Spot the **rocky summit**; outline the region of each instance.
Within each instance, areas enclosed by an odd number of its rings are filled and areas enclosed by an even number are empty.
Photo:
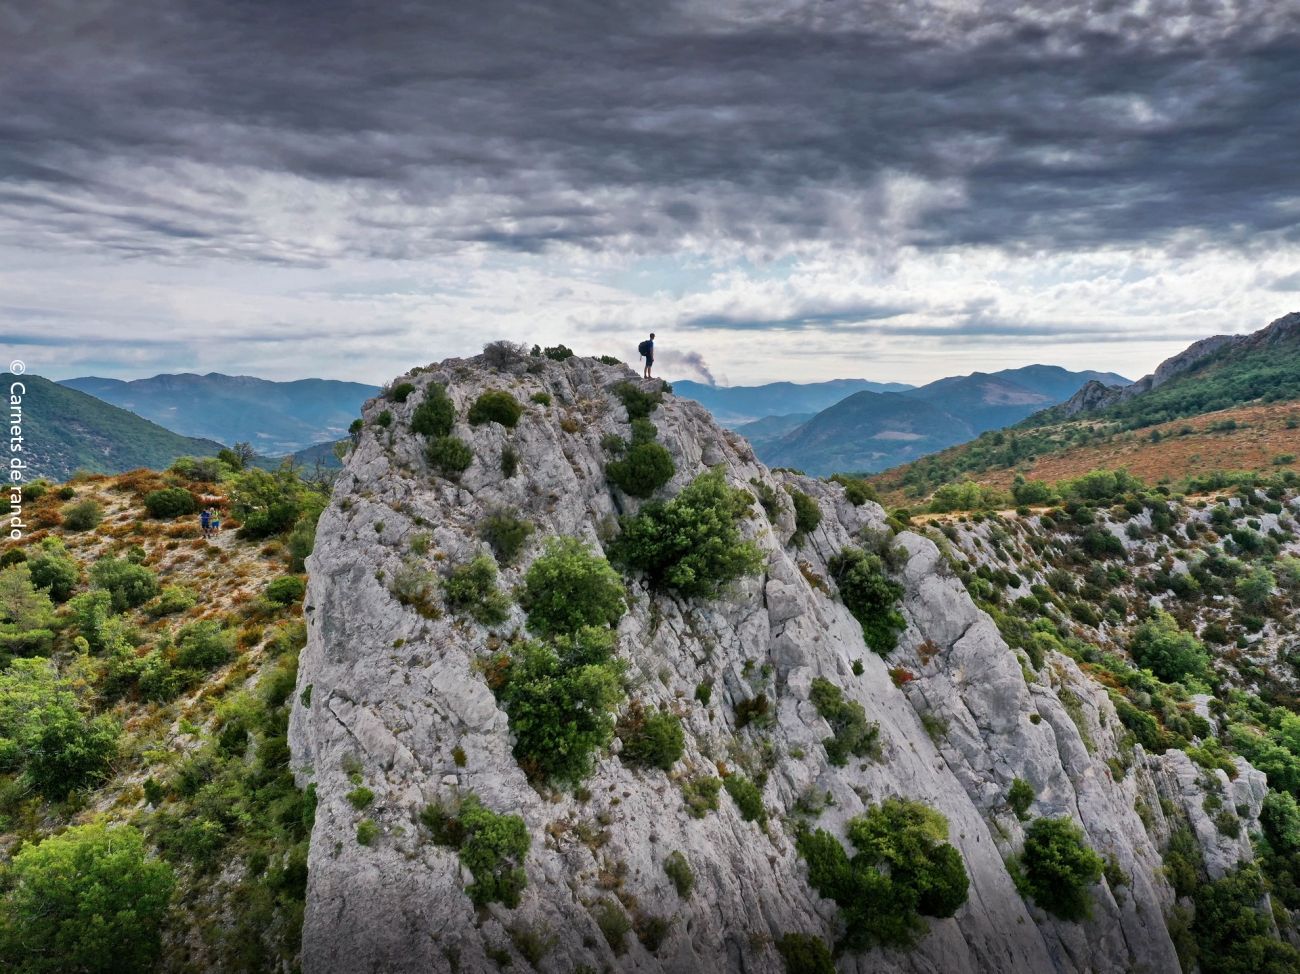
[[[1009,647],[933,539],[890,522],[855,481],[827,482],[764,467],[742,438],[718,427],[704,409],[615,363],[494,346],[483,356],[412,369],[367,404],[308,561],[307,628],[289,733],[294,774],[316,797],[301,961],[305,972],[620,971],[1176,972],[1177,905],[1160,853],[1184,824],[1212,880],[1249,858],[1267,781],[1240,757],[1209,773],[1178,749],[1155,755],[1130,742],[1105,688],[1058,651],[1034,668]],[[1229,837],[1209,823],[1210,795],[1236,810],[1244,828]],[[614,579],[617,599],[598,595]],[[1115,772],[1122,750],[1132,770]]]

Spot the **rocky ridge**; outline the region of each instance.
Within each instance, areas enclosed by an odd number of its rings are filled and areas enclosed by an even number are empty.
[[[708,468],[721,467],[730,485],[777,490],[784,507],[770,522],[756,498],[742,531],[760,546],[767,564],[716,601],[685,600],[629,579],[629,610],[618,625],[618,649],[639,700],[680,713],[686,732],[686,754],[670,773],[629,769],[611,752],[576,793],[534,789],[512,756],[509,723],[476,663],[524,627],[517,604],[505,625],[487,627],[448,615],[429,619],[395,599],[386,584],[412,555],[412,539],[427,534],[429,567],[463,564],[483,549],[474,528],[490,510],[511,505],[537,527],[520,564],[501,569],[506,588],[517,582],[547,536],[578,536],[597,550],[638,503],[607,484],[601,437],[627,431],[628,415],[611,388],[633,377],[628,369],[584,359],[522,361],[498,370],[481,359],[444,361],[395,380],[416,387],[403,403],[374,399],[363,409],[366,422],[319,525],[306,602],[308,625],[289,736],[295,773],[317,792],[302,952],[305,971],[478,971],[528,963],[527,944],[544,941],[540,971],[782,971],[774,940],[791,931],[836,939],[836,907],[810,888],[789,827],[806,795],[830,794],[815,825],[841,836],[847,820],[890,795],[914,798],[943,813],[970,878],[969,898],[952,919],[928,920],[929,932],[911,951],[879,950],[839,957],[840,972],[1178,971],[1179,965],[1165,919],[1174,901],[1158,854],[1180,814],[1190,817],[1212,873],[1251,856],[1250,842],[1202,828],[1206,778],[1181,751],[1136,755],[1135,772],[1118,781],[1106,761],[1119,753],[1123,731],[1106,691],[1066,656],[1054,653],[1037,673],[1022,664],[930,539],[905,530],[892,538],[879,506],[850,503],[841,486],[764,468],[742,438],[720,429],[700,406],[668,395],[651,417],[677,468],[661,494],[671,496]],[[1068,816],[1081,824],[1091,846],[1118,866],[1091,890],[1092,918],[1082,923],[1059,921],[1020,896],[1005,863],[1021,846],[1025,828],[1005,799],[1016,777],[1033,785],[1033,816]],[[456,853],[431,843],[418,818],[424,806],[470,793],[491,809],[522,815],[532,840],[521,904],[474,909]],[[866,649],[859,624],[834,594],[827,563],[843,547],[880,542],[891,552],[907,627],[888,661]],[[881,726],[882,759],[834,768],[820,746],[829,728],[808,698],[812,680],[829,679]],[[745,821],[724,794],[718,811],[698,820],[687,813],[677,784],[694,773],[716,773],[720,766],[766,768],[767,826]],[[472,447],[474,460],[455,482],[431,472],[409,417],[433,384],[443,384],[456,407],[455,434]],[[634,937],[616,954],[592,913],[601,903],[671,922],[654,951]],[[488,388],[510,391],[521,403],[545,392],[551,405],[530,406],[514,430],[464,420],[468,404]],[[1250,831],[1264,794],[1263,775],[1238,758],[1235,781],[1218,772]],[[784,487],[806,492],[823,512],[819,527],[799,540]],[[672,851],[682,852],[696,874],[692,898],[680,899],[662,865]],[[737,728],[736,705],[762,693],[773,702],[768,726]],[[356,841],[361,814],[347,797],[360,781],[375,794],[365,816],[379,831],[368,845]],[[518,474],[506,477],[500,460],[508,447],[518,456]],[[693,695],[705,679],[714,685],[708,704]]]

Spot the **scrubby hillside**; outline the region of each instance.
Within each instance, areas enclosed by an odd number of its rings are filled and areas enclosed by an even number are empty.
[[[1291,744],[1284,718],[1254,714],[1262,772],[1224,748],[1242,739],[1193,695],[1220,682],[1209,661],[1166,685],[1098,659],[1117,644],[1103,627],[1094,642],[1040,598],[1033,622],[1020,626],[978,582],[1002,563],[889,520],[858,481],[825,482],[765,469],[742,439],[718,428],[705,411],[609,363],[495,347],[482,357],[415,369],[371,405],[319,527],[306,603],[308,631],[289,730],[295,774],[318,798],[309,863],[302,961],[306,971],[667,970],[784,971],[1175,971],[1199,952],[1202,971],[1291,970],[1297,962],[1285,867],[1254,868],[1256,833],[1285,864],[1300,826],[1287,778],[1271,779]],[[1200,657],[1163,616],[1151,614],[1151,644]],[[1141,625],[1127,601],[1122,626]]]
[[[1300,317],[1299,313],[1282,317],[1252,335],[1207,338],[1165,361],[1151,374],[1124,388],[1091,382],[1067,403],[1036,414],[1013,427],[984,433],[971,442],[927,456],[871,478],[889,500],[913,505],[940,486],[964,479],[1003,486],[1016,474],[1050,480],[1080,475],[1091,469],[1127,467],[1152,482],[1212,470],[1265,470],[1273,465],[1292,466],[1300,449]]]
[[[64,485],[28,484],[23,511],[31,532],[0,555],[0,815],[0,968],[20,972],[119,971],[291,971],[297,966],[313,797],[297,788],[288,772],[286,727],[299,649],[303,643],[301,561],[308,550],[320,496],[290,474],[236,473],[213,459],[181,462],[166,475],[142,470],[115,477],[82,476]],[[212,540],[203,539],[195,510],[204,495],[221,496],[235,514]],[[237,535],[240,517],[252,537]]]

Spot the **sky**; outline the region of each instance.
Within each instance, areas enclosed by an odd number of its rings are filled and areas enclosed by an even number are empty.
[[[0,0],[0,354],[52,378],[219,371],[285,379],[312,375],[375,382],[502,338],[636,360],[636,343],[654,330],[661,373],[730,385],[852,377],[911,382],[1039,362],[1139,376],[1201,336],[1252,331],[1300,307],[1300,7],[1294,0],[1074,0],[1052,4],[996,0],[611,0],[358,3],[345,0]]]

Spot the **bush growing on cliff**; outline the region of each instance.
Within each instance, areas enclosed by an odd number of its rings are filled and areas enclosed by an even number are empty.
[[[1007,796],[1008,803],[1019,820],[1026,821],[1028,817],[1028,811],[1036,797],[1032,785],[1024,779],[1017,777],[1013,781]]]
[[[628,381],[621,383],[614,387],[613,392],[618,397],[625,407],[630,421],[648,417],[660,404],[662,400],[662,393],[660,389],[649,391],[642,389],[637,383]]]
[[[530,566],[525,576],[521,602],[528,614],[528,627],[542,636],[572,633],[585,626],[605,627],[614,625],[626,611],[624,588],[618,575],[604,558],[592,552],[581,540],[569,536],[548,540],[545,550]]]
[[[443,436],[431,440],[426,447],[426,459],[433,468],[449,479],[454,479],[472,464],[473,454],[471,447],[463,441],[453,436]]]
[[[491,548],[499,563],[506,565],[513,561],[533,531],[533,525],[517,516],[517,511],[501,508],[488,513],[477,527],[478,534]]]
[[[25,974],[61,974],[72,971],[99,972],[152,970],[160,954],[160,932],[174,886],[174,876],[168,864],[147,855],[142,835],[135,827],[94,824],[75,827],[20,850],[11,862],[0,913],[0,967]]]
[[[532,843],[524,819],[518,815],[500,814],[484,807],[477,796],[470,794],[461,799],[458,807],[448,809],[438,805],[428,806],[421,814],[421,821],[431,830],[435,843],[458,849],[460,861],[474,876],[475,881],[465,891],[477,907],[498,901],[511,909],[517,907],[528,878],[522,865]]]
[[[793,502],[795,517],[796,535],[801,537],[814,531],[819,525],[822,518],[822,513],[819,505],[811,496],[797,489],[787,488]]]
[[[1273,895],[1291,910],[1300,909],[1300,810],[1294,797],[1288,793],[1270,790],[1265,798],[1260,815],[1262,833],[1259,845],[1261,862]]]
[[[1087,846],[1083,832],[1070,818],[1038,818],[1027,827],[1023,852],[1020,857],[1018,875],[1014,876],[1022,894],[1030,896],[1038,906],[1059,918],[1072,921],[1084,920],[1091,915],[1091,901],[1088,889],[1101,878],[1105,865],[1101,856]]]
[[[632,704],[618,724],[618,734],[623,744],[620,758],[627,763],[669,771],[681,757],[684,750],[685,738],[680,718],[670,712],[644,707],[637,702]]]
[[[613,634],[607,630],[588,627],[571,636],[556,638],[552,644],[525,643],[509,656],[499,656],[489,664],[489,681],[507,713],[515,739],[514,754],[518,763],[531,778],[575,784],[590,773],[595,752],[609,744],[615,727],[612,711],[622,699],[621,665],[612,658]]]
[[[411,431],[433,439],[449,436],[455,420],[455,407],[442,385],[432,384],[427,389],[425,397],[412,413],[410,424]]]
[[[722,585],[739,577],[760,571],[764,559],[754,542],[742,541],[737,523],[749,512],[753,497],[747,490],[729,488],[720,469],[699,476],[669,502],[648,502],[636,516],[621,518],[622,532],[610,545],[612,559],[623,567],[643,572],[654,588],[673,589],[686,596],[707,597],[716,595]]]
[[[786,974],[835,974],[836,969],[833,957],[825,942],[819,936],[797,933],[790,933],[782,936],[775,945],[784,963]]]
[[[471,425],[476,426],[491,422],[495,422],[507,428],[514,429],[524,409],[510,392],[499,390],[489,390],[479,395],[468,411],[467,419]]]
[[[880,757],[879,725],[867,720],[865,710],[858,702],[845,699],[841,688],[820,676],[812,681],[810,698],[820,714],[831,725],[833,736],[823,741],[829,761],[834,766],[845,766],[850,755],[862,757]]]
[[[838,587],[843,602],[861,625],[866,643],[875,653],[885,656],[896,647],[898,636],[906,627],[906,622],[896,606],[903,593],[903,587],[885,576],[883,563],[879,557],[857,548],[850,547],[844,549],[832,558],[829,565],[830,572]]]
[[[914,801],[891,797],[848,823],[848,837],[856,852],[851,858],[839,841],[824,830],[800,832],[795,845],[807,864],[809,885],[838,904],[844,923],[843,946],[857,952],[877,945],[910,947],[925,930],[921,916],[951,917],[967,898],[969,881],[959,852],[947,842],[948,823],[940,813]]]
[[[670,480],[675,472],[675,465],[669,451],[658,442],[643,442],[632,445],[621,458],[607,463],[606,472],[608,479],[628,495],[641,498],[648,497]]]
[[[1266,890],[1257,864],[1242,864],[1220,879],[1203,883],[1196,889],[1193,928],[1196,937],[1200,967],[1203,974],[1289,974],[1300,969],[1300,951],[1274,938],[1272,918],[1259,909]]]
[[[766,825],[767,815],[762,799],[761,790],[755,782],[743,774],[734,773],[723,779],[723,786],[736,805],[743,820],[758,822],[761,828]]]
[[[230,482],[230,498],[232,511],[241,523],[240,535],[247,538],[262,538],[271,536],[291,529],[302,515],[313,493],[304,483],[292,467],[286,464],[274,472],[253,468],[241,473]]]
[[[495,562],[485,553],[465,564],[455,567],[445,581],[443,587],[445,603],[451,611],[467,614],[483,625],[496,625],[506,621],[509,613],[509,599],[497,587],[497,570]]]

